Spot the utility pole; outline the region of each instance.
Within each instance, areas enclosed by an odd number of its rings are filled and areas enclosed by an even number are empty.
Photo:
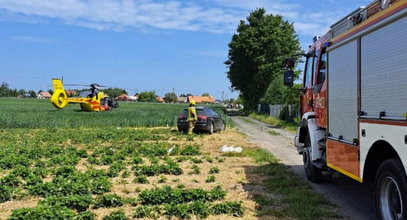
[[[222,91],[222,102],[224,102],[224,91]]]

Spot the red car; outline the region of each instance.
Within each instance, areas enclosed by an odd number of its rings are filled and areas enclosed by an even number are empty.
[[[224,131],[226,128],[225,122],[223,118],[215,111],[211,108],[205,107],[196,107],[197,115],[198,115],[198,119],[195,124],[194,132],[206,132],[211,134],[217,131]],[[177,124],[178,128],[178,131],[186,132],[188,129],[188,110],[184,109],[180,115],[179,115]]]

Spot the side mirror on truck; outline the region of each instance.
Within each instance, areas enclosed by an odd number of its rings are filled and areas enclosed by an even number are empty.
[[[294,82],[294,71],[292,70],[288,70],[284,72],[284,84],[285,86],[292,87]]]
[[[295,62],[293,58],[288,58],[284,60],[283,65],[285,68],[290,69],[294,67],[295,66]]]

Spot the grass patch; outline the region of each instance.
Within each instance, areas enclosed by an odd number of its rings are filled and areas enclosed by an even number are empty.
[[[299,126],[299,122],[295,121],[296,122],[288,122],[278,119],[277,118],[265,115],[261,115],[256,113],[251,113],[248,117],[264,122],[280,128],[283,128],[290,131],[296,131],[298,126]]]
[[[119,102],[120,107],[111,111],[101,113],[97,112],[87,112],[81,111],[79,104],[70,104],[62,109],[57,109],[51,104],[49,100],[12,98],[0,97],[1,108],[0,109],[0,129],[5,128],[69,128],[120,127],[165,127],[167,126],[172,127],[177,125],[177,118],[183,109],[189,106],[186,104],[123,102]],[[226,123],[226,127],[231,127],[233,123],[228,115],[227,117],[225,106],[216,105],[204,105],[212,108],[219,113]]]
[[[281,134],[280,133],[273,130],[267,130],[268,133],[273,136],[277,136]]]
[[[275,195],[278,199],[271,199],[257,194],[254,198],[258,205],[257,212],[258,216],[270,215],[283,218],[287,217],[301,219],[319,219],[338,218],[342,217],[331,210],[336,207],[321,195],[313,191],[311,187],[303,180],[296,175],[287,167],[283,164],[279,163],[278,159],[266,150],[260,149],[255,149],[244,153],[252,158],[258,163],[263,163],[258,167],[257,167],[255,172],[265,177],[263,184],[266,188],[266,191],[272,195]]]

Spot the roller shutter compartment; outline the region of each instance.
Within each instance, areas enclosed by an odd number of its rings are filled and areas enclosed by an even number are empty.
[[[328,85],[328,97],[329,125],[328,129],[333,138],[341,138],[346,141],[351,142],[358,137],[357,126],[357,49],[357,45],[356,41],[351,41],[328,52],[328,78],[329,76]]]
[[[407,112],[407,96],[405,92],[407,85],[407,18],[404,17],[361,38],[361,109],[366,116],[375,117],[379,117],[380,112],[385,112],[385,116],[392,117],[405,117],[405,112]]]

